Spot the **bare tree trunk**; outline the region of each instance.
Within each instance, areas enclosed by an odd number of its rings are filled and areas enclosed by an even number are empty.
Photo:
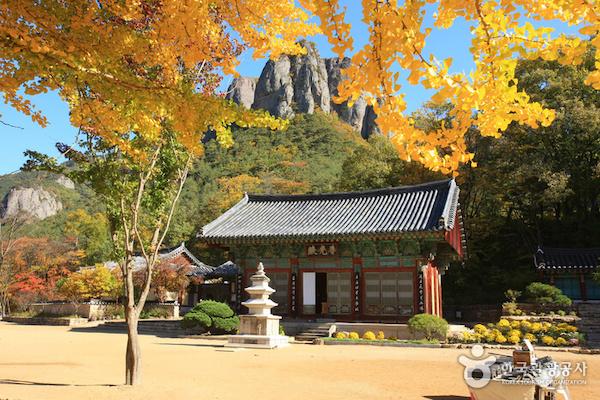
[[[126,385],[137,385],[141,383],[141,351],[139,343],[138,328],[138,316],[135,308],[128,306],[126,310],[127,332],[128,336],[126,352]]]
[[[126,217],[125,199],[121,199],[122,226],[124,230],[125,257],[123,261],[122,270],[125,281],[126,302],[125,311],[128,338],[126,352],[126,375],[125,380],[127,385],[137,385],[141,383],[141,352],[138,334],[138,323],[140,314],[144,307],[151,285],[153,269],[159,258],[159,250],[168,232],[176,204],[184,185],[191,163],[191,157],[188,158],[178,176],[178,187],[169,204],[166,221],[159,219],[155,225],[152,237],[148,247],[140,234],[139,218],[141,210],[142,198],[147,183],[154,172],[154,168],[160,149],[157,149],[146,173],[140,175],[136,199],[129,212],[130,220]],[[132,262],[136,243],[144,258],[146,263],[145,277],[140,295],[136,303],[133,278],[133,267]]]

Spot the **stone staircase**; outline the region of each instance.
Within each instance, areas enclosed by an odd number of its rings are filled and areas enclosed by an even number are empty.
[[[190,333],[183,329],[180,325],[181,319],[175,319],[171,320],[163,319],[150,319],[146,320],[140,320],[138,323],[138,334],[153,335],[161,337],[176,337],[185,335]],[[103,332],[125,333],[127,330],[126,322],[122,320],[116,321],[107,321],[92,329]]]
[[[580,331],[586,335],[587,342],[585,346],[592,348],[600,348],[600,303],[585,302],[578,305],[578,314],[581,319],[577,324]]]
[[[314,323],[307,323],[303,324],[302,328],[297,332],[295,336],[295,340],[299,342],[308,342],[312,343],[316,339],[328,337],[330,336],[331,327],[335,323],[331,322],[316,322]]]

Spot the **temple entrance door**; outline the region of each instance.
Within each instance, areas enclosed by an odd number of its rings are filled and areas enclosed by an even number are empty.
[[[302,313],[306,315],[310,315],[315,314],[316,310],[316,272],[302,272],[302,297],[303,301],[302,306]]]
[[[316,286],[315,290],[316,298],[316,314],[319,315],[328,314],[327,303],[327,273],[318,272],[320,273],[316,273]]]

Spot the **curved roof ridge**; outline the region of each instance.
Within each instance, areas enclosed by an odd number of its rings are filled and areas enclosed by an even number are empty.
[[[247,194],[248,202],[274,201],[297,201],[320,200],[330,200],[388,195],[410,192],[414,191],[429,190],[439,187],[443,187],[455,181],[452,178],[442,180],[418,184],[367,190],[361,191],[337,192],[330,193],[312,194],[284,195]]]

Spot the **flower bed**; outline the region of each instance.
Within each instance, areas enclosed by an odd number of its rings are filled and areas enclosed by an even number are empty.
[[[380,346],[403,347],[433,347],[438,348],[442,345],[436,340],[431,340],[431,341],[423,339],[419,340],[409,340],[387,339],[364,339],[360,338],[356,339],[331,337],[322,339],[322,344],[329,345],[369,345]]]
[[[482,343],[515,345],[521,343],[524,339],[528,339],[531,343],[546,346],[578,346],[582,340],[582,336],[576,327],[565,322],[553,323],[546,321],[513,320],[501,319],[498,323],[485,325],[479,324],[475,325],[471,331],[463,332],[459,335],[452,337],[450,341],[461,343]]]
[[[323,339],[328,343],[325,344],[362,344],[385,345],[397,344],[398,345],[406,345],[410,344],[419,345],[438,345],[440,341],[436,340],[417,339],[409,340],[400,340],[395,337],[388,337],[386,338],[383,331],[376,332],[377,334],[371,331],[366,331],[361,338],[357,332],[346,332],[342,331],[337,333],[332,337]]]

